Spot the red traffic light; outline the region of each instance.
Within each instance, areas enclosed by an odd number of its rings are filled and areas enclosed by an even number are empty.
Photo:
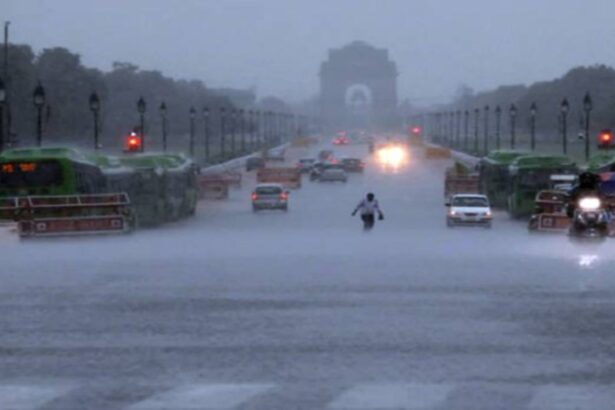
[[[615,138],[611,129],[602,129],[598,136],[598,148],[601,149],[610,149],[614,147]]]
[[[141,150],[141,138],[136,133],[132,132],[131,134],[126,137],[125,144],[125,150],[131,152],[136,152]]]

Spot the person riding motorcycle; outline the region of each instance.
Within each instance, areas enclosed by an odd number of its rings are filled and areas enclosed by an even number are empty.
[[[361,200],[357,206],[352,213],[352,217],[356,215],[356,213],[360,211],[362,221],[364,225],[364,229],[367,230],[371,229],[374,225],[375,221],[375,215],[377,212],[380,220],[384,220],[384,215],[373,193],[368,193],[365,199]]]
[[[572,218],[579,199],[585,196],[601,197],[600,189],[600,177],[597,175],[590,172],[584,172],[579,175],[579,183],[568,193],[568,197],[566,211],[568,217]]]
[[[604,238],[610,234],[609,226],[611,218],[609,209],[603,205],[607,202],[600,188],[601,180],[599,176],[588,172],[584,172],[579,177],[579,184],[573,188],[569,194],[566,212],[571,221],[569,233],[570,237]]]

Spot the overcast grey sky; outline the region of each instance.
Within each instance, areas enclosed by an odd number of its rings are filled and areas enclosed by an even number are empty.
[[[31,44],[37,51],[45,47],[63,46],[81,54],[86,65],[109,69],[113,61],[129,61],[148,69],[158,69],[171,76],[201,79],[211,86],[256,87],[260,96],[272,94],[298,101],[318,92],[318,69],[329,48],[341,46],[354,40],[364,40],[378,47],[388,48],[399,69],[399,96],[425,102],[449,97],[462,82],[478,90],[494,87],[501,84],[525,83],[556,78],[573,66],[615,62],[615,0],[422,0],[55,0],[0,0],[0,19],[12,20],[11,35],[14,42]]]

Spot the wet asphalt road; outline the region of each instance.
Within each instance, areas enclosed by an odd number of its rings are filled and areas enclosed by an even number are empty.
[[[125,409],[129,410],[238,409],[245,410],[374,409],[580,409],[603,410],[615,408],[615,244],[583,246],[570,244],[564,236],[528,235],[523,224],[497,212],[493,228],[445,228],[442,183],[446,161],[423,161],[420,151],[413,151],[410,166],[398,173],[383,172],[372,162],[364,175],[352,175],[348,184],[304,183],[303,188],[292,193],[289,213],[252,213],[248,202],[253,176],[225,202],[205,202],[195,219],[124,237],[49,240],[21,243],[7,235],[1,236],[0,311],[0,410]],[[349,217],[354,206],[366,191],[376,192],[387,218],[368,234],[362,233],[359,219]],[[366,155],[366,147],[339,148],[351,155]]]

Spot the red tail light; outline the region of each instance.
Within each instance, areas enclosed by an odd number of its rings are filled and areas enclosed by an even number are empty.
[[[251,197],[252,201],[254,201],[258,199],[258,195],[256,193],[252,193]]]
[[[284,201],[288,200],[288,193],[284,192],[280,194],[280,199]]]

